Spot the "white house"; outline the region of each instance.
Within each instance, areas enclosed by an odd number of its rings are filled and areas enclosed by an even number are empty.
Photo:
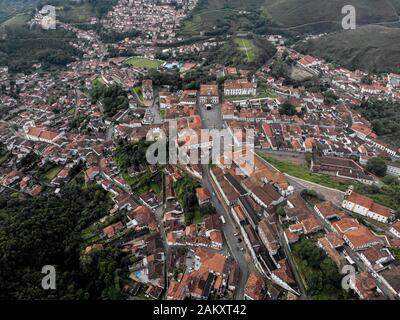
[[[378,221],[380,222],[387,223],[394,218],[394,213],[392,209],[383,206],[376,203],[371,199],[365,196],[356,193],[351,190],[348,190],[344,199],[342,203],[342,207],[347,210]]]

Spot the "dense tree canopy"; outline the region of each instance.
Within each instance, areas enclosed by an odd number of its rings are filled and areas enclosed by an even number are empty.
[[[305,262],[308,267],[310,272],[306,274],[307,290],[311,296],[317,296],[332,295],[339,299],[342,298],[344,293],[341,288],[341,277],[337,268],[333,261],[329,258],[327,256],[323,250],[315,245],[310,239],[303,239],[293,247],[293,253]]]
[[[174,188],[176,192],[178,199],[184,210],[186,223],[189,224],[191,223],[194,217],[194,211],[198,208],[198,204],[196,194],[196,189],[200,186],[198,182],[190,177],[185,177],[176,181],[174,184]]]
[[[296,108],[289,102],[287,102],[289,101],[285,102],[280,106],[279,111],[282,114],[284,114],[288,116],[293,116],[297,114]]]
[[[101,101],[103,108],[104,113],[106,117],[112,117],[120,111],[129,108],[129,103],[128,99],[127,94],[119,85],[113,85],[109,87],[102,84],[98,84],[94,86],[90,92],[93,102]]]
[[[385,162],[385,159],[380,157],[376,157],[369,159],[366,168],[367,170],[377,175],[382,177],[386,174],[387,168],[387,166]]]
[[[374,130],[378,135],[382,139],[386,142],[388,142],[398,146],[400,146],[400,103],[393,103],[385,101],[374,101],[370,100],[362,103],[357,109],[365,117],[371,122]]]
[[[123,256],[118,249],[108,248],[101,252],[95,252],[81,259],[80,235],[81,231],[95,221],[107,214],[110,207],[110,200],[104,191],[95,185],[82,188],[79,184],[74,182],[64,188],[60,197],[52,196],[46,196],[34,198],[17,198],[4,194],[0,194],[0,299],[112,299],[121,297],[121,281],[126,268]],[[44,276],[41,272],[43,265],[53,265],[56,269],[56,290],[42,290],[41,281]]]
[[[144,141],[146,140],[142,140],[138,143],[134,144],[130,143],[126,143],[123,141],[120,142],[120,144],[116,150],[115,155],[116,153],[116,159],[119,167],[125,170],[134,165],[136,166],[143,165],[147,164],[146,156],[146,152],[150,144],[151,143]]]
[[[9,67],[9,71],[13,73],[24,72],[29,72],[34,71],[33,64],[42,64],[42,69],[49,70],[65,67],[69,63],[75,60],[75,57],[80,57],[82,53],[68,43],[76,37],[73,33],[60,28],[55,30],[45,30],[39,27],[29,28],[26,26],[18,26],[11,28],[6,27],[4,31],[6,35],[0,42],[0,65],[5,65]]]

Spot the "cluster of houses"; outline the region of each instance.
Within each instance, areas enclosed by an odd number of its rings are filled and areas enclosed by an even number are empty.
[[[150,132],[155,140],[168,130],[168,122],[175,121],[179,133],[175,141],[178,146],[185,145],[187,152],[212,145],[212,141],[200,143],[191,135],[180,133],[185,128],[197,133],[203,126],[199,108],[220,110],[224,125],[232,135],[234,145],[245,147],[244,135],[247,130],[255,130],[255,147],[261,149],[313,153],[311,171],[372,185],[376,180],[361,167],[372,157],[379,156],[398,158],[399,149],[380,140],[371,128],[371,124],[352,108],[368,98],[399,101],[400,75],[372,76],[369,84],[365,84],[366,73],[335,67],[311,56],[305,56],[283,46],[280,36],[270,38],[278,45],[278,54],[286,51],[299,68],[311,74],[321,74],[330,81],[331,91],[339,98],[335,104],[328,104],[322,94],[284,84],[284,79],[273,79],[270,66],[264,66],[251,77],[247,71],[223,66],[216,72],[224,77],[223,89],[216,83],[204,83],[196,90],[171,91],[169,87],[155,88],[153,82],[146,78],[146,70],[125,65],[126,57],[105,58],[107,51],[93,30],[82,30],[60,22],[60,27],[76,33],[77,38],[70,43],[83,53],[83,58],[68,65],[67,70],[54,74],[43,72],[11,76],[6,67],[0,67],[1,103],[5,121],[0,123],[0,136],[5,156],[0,158],[0,191],[20,191],[33,196],[49,193],[59,194],[61,188],[73,178],[76,166],[83,166],[85,184],[95,183],[109,193],[114,205],[108,215],[119,219],[99,229],[100,241],[86,246],[86,255],[118,242],[122,250],[133,256],[129,269],[130,283],[125,289],[134,295],[144,285],[148,297],[159,299],[165,292],[167,299],[226,297],[234,294],[238,286],[239,268],[224,246],[221,220],[218,214],[205,214],[201,223],[186,223],[184,211],[175,194],[174,182],[182,178],[183,173],[200,180],[204,174],[200,165],[189,165],[182,169],[172,165],[162,169],[145,164],[133,165],[126,171],[130,179],[148,172],[153,176],[160,172],[164,177],[163,193],[158,194],[152,189],[134,194],[114,156],[116,145],[113,139],[136,143],[148,137]],[[400,246],[400,222],[394,220],[394,211],[349,189],[340,208],[327,201],[318,203],[312,209],[289,183],[287,177],[254,154],[252,163],[239,162],[235,154],[221,153],[220,162],[210,168],[211,183],[217,197],[241,234],[249,258],[256,267],[256,272],[251,272],[245,286],[245,299],[257,300],[278,297],[283,290],[287,299],[295,299],[299,292],[288,258],[282,251],[283,241],[290,247],[302,237],[323,234],[316,242],[340,268],[352,260],[347,247],[366,264],[367,271],[357,273],[352,287],[361,299],[379,298],[382,294],[376,282],[384,283],[395,295],[399,295],[399,269],[389,248]],[[177,41],[176,31],[181,21],[196,4],[196,0],[168,1],[120,0],[102,21],[102,25],[117,31],[141,31],[137,39],[127,39],[115,45],[120,51],[139,43],[148,46],[146,54],[155,52],[154,44]],[[107,86],[118,84],[128,92],[129,107],[110,118],[105,118],[101,101],[94,104],[84,91],[93,88],[97,81]],[[172,250],[184,248],[193,255],[192,264],[170,281],[172,264],[166,257],[166,246]],[[164,111],[162,123],[154,123],[154,116],[149,109],[141,108],[132,89],[139,86],[146,102],[159,97],[160,110]],[[214,46],[218,43],[210,40],[174,48],[165,48],[165,53],[200,52]],[[393,237],[379,235],[353,217],[349,213],[387,225]],[[199,208],[210,207],[210,192],[202,186],[195,190]],[[30,165],[56,172],[45,181],[39,181]],[[400,177],[400,166],[391,160],[388,164],[388,174]],[[286,103],[291,104],[297,112],[293,116],[282,114],[279,107]],[[196,69],[198,64],[186,62],[178,66],[181,73]],[[260,83],[267,86],[275,95],[257,96]],[[277,219],[282,219],[286,228],[280,236]],[[285,216],[278,218],[277,207],[284,204]],[[360,157],[359,164],[349,157]],[[18,100],[12,93],[18,91]],[[29,161],[33,154],[36,160]]]
[[[317,233],[317,244],[337,266],[340,271],[345,266],[355,264],[354,258],[363,262],[367,270],[362,270],[356,274],[350,285],[360,299],[381,299],[385,296],[377,283],[384,283],[395,296],[399,295],[398,281],[393,280],[392,274],[398,272],[394,257],[390,250],[391,247],[398,247],[398,240],[394,237],[378,235],[350,215],[355,213],[367,216],[366,210],[362,212],[358,209],[370,205],[372,210],[378,211],[387,210],[392,215],[389,209],[376,204],[375,210],[373,200],[349,191],[342,205],[343,209],[336,206],[331,201],[320,201],[311,208],[300,195],[296,193],[288,197],[283,220],[288,226],[284,233],[285,242],[290,246],[299,241],[301,236],[310,236]],[[369,211],[369,216],[376,218],[378,213]],[[398,227],[396,222],[392,227],[394,231]],[[368,204],[363,203],[368,200]]]
[[[165,193],[164,226],[167,242],[169,246],[202,247],[218,250],[222,249],[223,245],[222,234],[220,226],[221,222],[219,216],[215,214],[208,214],[203,217],[203,222],[200,224],[196,223],[186,224],[185,215],[183,211],[182,206],[177,200],[173,185],[175,180],[182,178],[180,172],[174,172],[172,176],[167,172],[165,176]],[[200,207],[204,206],[210,203],[210,195],[206,188],[200,187],[196,189],[196,196]]]
[[[226,161],[226,154],[221,156],[219,165],[211,169],[212,183],[218,197],[227,211],[231,214],[232,219],[239,230],[251,258],[257,269],[258,273],[270,280],[273,285],[281,288],[287,293],[298,294],[296,283],[286,259],[279,250],[280,246],[276,223],[276,206],[283,202],[287,196],[293,193],[293,188],[282,173],[271,167],[256,155],[252,164],[247,167],[242,165],[233,157],[232,161]],[[250,279],[249,286],[257,286],[257,282],[253,283]],[[237,170],[241,170],[243,175],[237,175]]]
[[[215,297],[222,297],[226,296],[227,292],[234,292],[237,286],[239,275],[239,269],[237,263],[231,258],[216,252],[207,251],[206,249],[199,247],[194,252],[193,270],[180,275],[178,279],[171,281],[166,295],[167,300],[183,300],[187,298],[191,298],[204,300],[209,298],[211,295]]]
[[[117,4],[113,7],[101,21],[102,25],[106,28],[119,32],[140,31],[140,38],[149,40],[150,44],[159,43],[167,43],[176,41],[176,33],[181,24],[182,19],[197,5],[198,0],[181,0],[177,1],[167,0],[161,1],[153,0],[149,1],[143,0],[119,0]]]

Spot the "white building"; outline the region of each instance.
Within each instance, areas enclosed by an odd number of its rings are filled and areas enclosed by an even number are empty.
[[[342,203],[342,207],[350,211],[372,219],[376,220],[380,222],[387,223],[393,219],[394,215],[393,211],[389,208],[383,206],[376,203],[371,199],[362,195],[356,193],[349,189],[346,194],[345,198]]]

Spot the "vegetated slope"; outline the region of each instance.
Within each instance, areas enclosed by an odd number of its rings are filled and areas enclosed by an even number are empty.
[[[107,13],[112,7],[118,3],[118,0],[84,0],[80,1],[72,0],[47,0],[44,4],[49,4],[55,6],[56,10],[57,18],[61,21],[68,23],[86,23],[90,22],[91,18],[94,17],[100,18],[107,14]]]
[[[122,282],[127,276],[127,261],[124,254],[118,248],[110,247],[100,252],[94,252],[89,255],[80,255],[85,247],[86,228],[99,219],[107,215],[112,203],[106,192],[96,185],[84,186],[83,177],[78,183],[72,182],[63,189],[61,197],[49,196],[40,196],[36,198],[2,194],[0,196],[0,300],[31,299],[62,299],[66,300],[83,299],[122,299]],[[41,272],[43,266],[50,264],[56,268],[57,276],[57,290],[43,290],[40,284],[44,275]],[[89,235],[97,236],[99,231],[96,226]]]
[[[341,11],[345,5],[352,5],[356,8],[357,24],[365,24],[397,21],[398,19],[396,8],[400,8],[400,0],[394,0],[330,0],[326,1],[322,0],[266,0],[264,6],[266,13],[274,22],[283,27],[292,27],[305,25],[320,22],[339,22],[336,27],[341,27],[341,22],[344,15]]]
[[[339,64],[351,69],[359,69],[379,72],[396,71],[400,71],[400,29],[396,28],[390,28],[379,26],[367,26],[358,28],[355,30],[344,31],[324,36],[318,39],[312,40],[298,45],[297,49],[302,52],[306,52],[311,54]]]
[[[211,34],[234,33],[240,30],[245,30],[259,33],[280,29],[303,33],[310,32],[314,33],[334,31],[341,29],[341,22],[344,15],[341,11],[345,5],[352,5],[356,8],[357,24],[362,25],[376,23],[392,23],[399,20],[400,6],[400,0],[280,0],[200,0],[198,6],[188,17],[183,26],[182,33],[195,35],[201,32]]]
[[[400,103],[392,103],[381,101],[366,101],[356,108],[358,111],[371,122],[374,130],[378,135],[380,139],[384,141],[394,145],[400,147]]]
[[[228,33],[234,33],[241,30],[254,31],[265,26],[267,22],[266,18],[262,14],[262,10],[261,10],[265,0],[199,0],[197,7],[191,12],[185,20],[181,32],[184,35],[197,35],[200,33],[204,33],[207,35],[216,35]]]
[[[209,64],[222,64],[228,66],[252,69],[257,69],[267,62],[276,52],[275,47],[270,42],[265,39],[255,35],[248,35],[241,37],[232,37],[226,41],[224,45],[216,50],[216,52],[211,52],[208,61]]]
[[[398,14],[400,14],[400,0],[388,0],[389,4],[391,4],[394,9],[395,9]]]
[[[43,70],[51,70],[57,68],[62,68],[82,54],[78,50],[72,47],[68,42],[77,37],[72,33],[60,28],[53,30],[45,30],[38,26],[30,28],[27,23],[31,17],[31,13],[22,13],[14,16],[0,25],[0,34],[2,37],[0,40],[0,65],[4,66],[8,66],[11,73],[25,72],[29,72],[33,71],[32,64],[41,64]]]
[[[21,10],[33,7],[35,5],[40,1],[38,0],[0,0],[0,22],[2,22],[13,16],[15,14]]]

